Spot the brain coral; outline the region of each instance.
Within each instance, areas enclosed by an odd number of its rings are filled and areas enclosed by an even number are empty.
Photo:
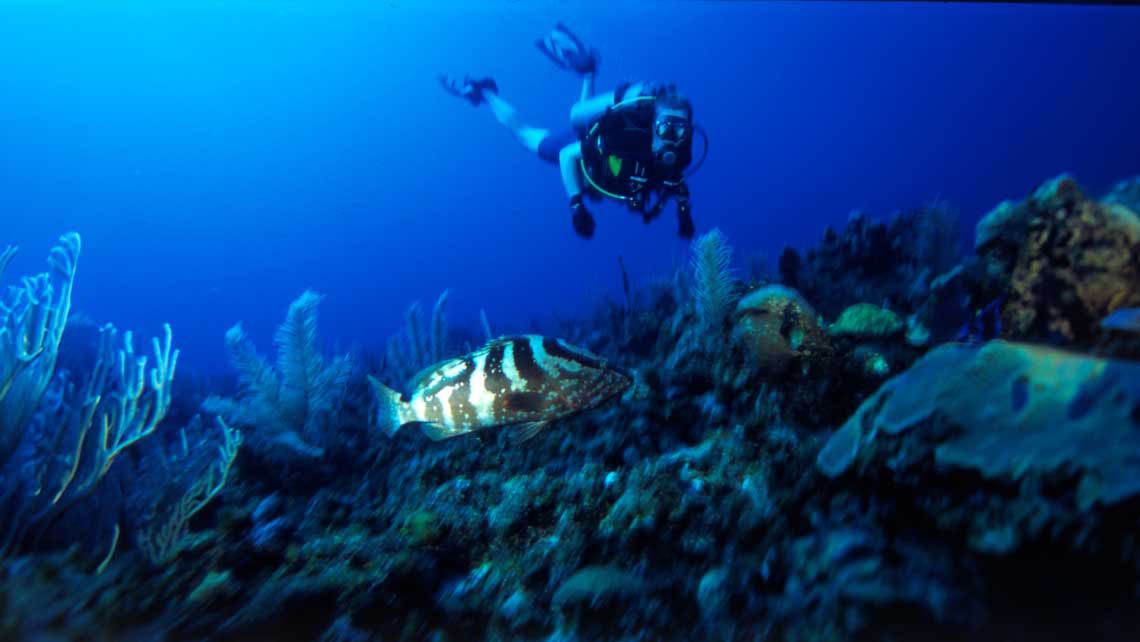
[[[859,303],[846,308],[829,330],[832,335],[847,335],[863,338],[882,338],[901,333],[904,328],[904,324],[897,314],[887,309],[868,303]]]
[[[819,326],[816,313],[797,291],[778,285],[770,285],[754,291],[741,299],[736,309],[736,321],[734,335],[746,348],[759,366],[763,369],[772,372],[781,372],[797,363],[805,367],[812,362],[827,358],[831,354],[827,337]]]

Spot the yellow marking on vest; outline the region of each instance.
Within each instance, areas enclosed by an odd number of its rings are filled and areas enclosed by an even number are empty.
[[[608,159],[609,168],[614,176],[618,176],[620,173],[622,165],[622,158],[611,155],[607,157]]]

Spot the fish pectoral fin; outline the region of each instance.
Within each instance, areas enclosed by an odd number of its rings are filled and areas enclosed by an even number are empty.
[[[507,394],[504,400],[504,404],[506,408],[512,411],[523,412],[537,412],[541,411],[546,400],[546,396],[540,393],[534,392],[512,392]]]
[[[434,441],[442,440],[460,433],[450,431],[441,424],[429,422],[419,422],[418,425],[423,433],[428,437]]]
[[[536,421],[519,424],[513,427],[508,439],[513,443],[517,444],[525,442],[533,438],[547,426],[551,422],[548,420]]]

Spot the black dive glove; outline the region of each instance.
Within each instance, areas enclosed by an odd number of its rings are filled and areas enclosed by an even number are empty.
[[[694,224],[692,220],[689,206],[686,202],[685,204],[678,204],[678,219],[679,225],[678,230],[678,234],[681,238],[688,239],[693,238],[695,231]]]
[[[577,235],[585,239],[590,239],[593,235],[595,227],[595,223],[592,216],[583,204],[581,193],[571,197],[570,202],[570,208],[572,216],[572,221],[574,229]]]
[[[689,191],[683,183],[678,191],[677,200],[678,234],[681,238],[690,239],[694,236],[695,230],[691,215],[691,209],[689,199]]]

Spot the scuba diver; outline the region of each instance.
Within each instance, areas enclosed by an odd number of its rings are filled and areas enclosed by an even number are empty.
[[[557,132],[521,123],[514,107],[499,96],[496,82],[490,78],[456,78],[442,74],[439,79],[445,90],[476,105],[488,104],[498,122],[507,128],[522,145],[542,159],[559,165],[575,232],[584,239],[593,237],[595,221],[583,202],[583,195],[596,200],[606,196],[623,202],[647,223],[659,215],[668,199],[675,199],[679,236],[688,239],[695,235],[686,180],[692,156],[693,130],[691,103],[671,85],[644,83],[621,83],[614,91],[594,96],[594,81],[600,55],[559,22],[550,34],[536,42],[537,47],[558,66],[581,75],[583,82],[580,98],[570,109],[570,128]]]

